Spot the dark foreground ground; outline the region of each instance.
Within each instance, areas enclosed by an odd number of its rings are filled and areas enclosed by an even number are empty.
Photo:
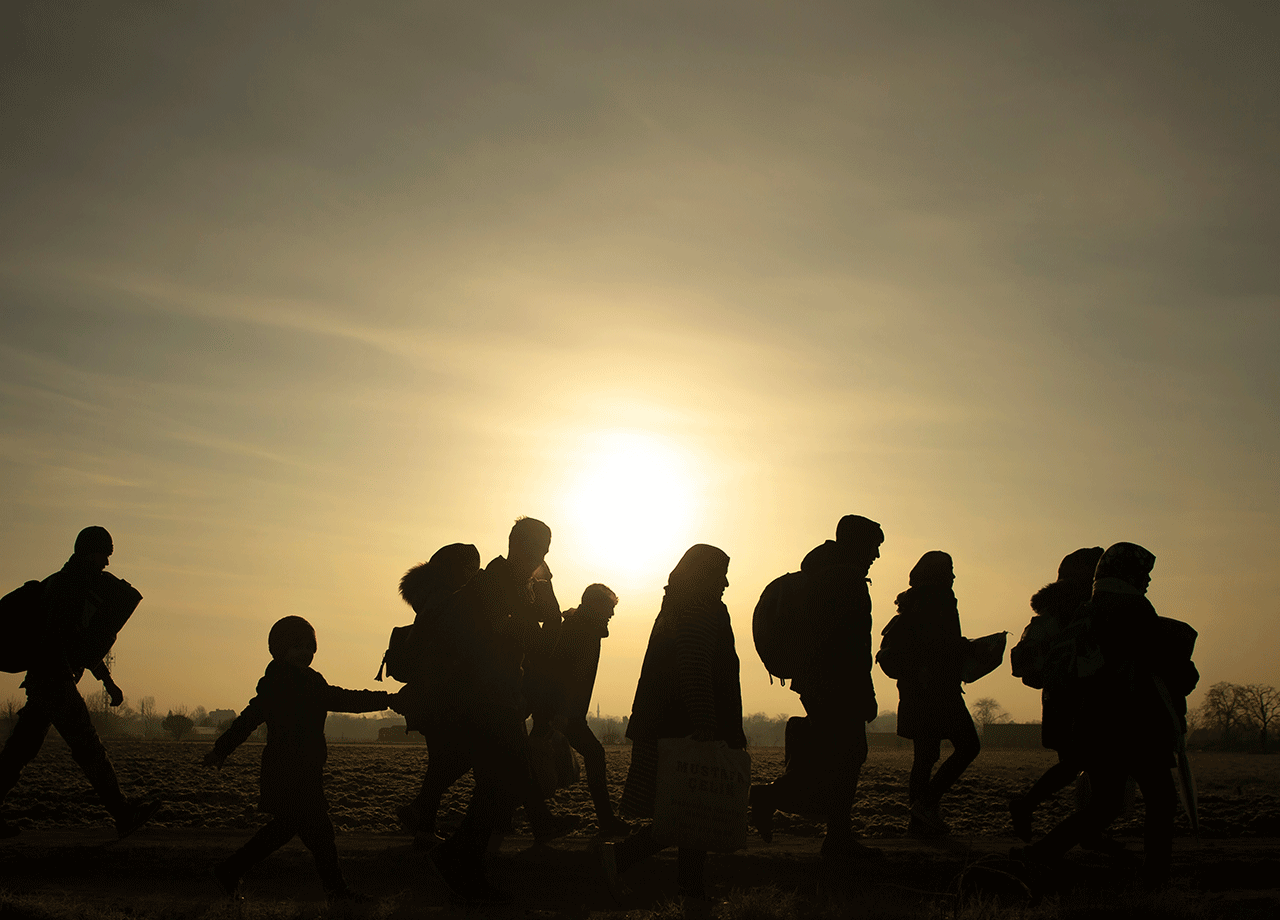
[[[1084,852],[1074,852],[1058,878],[1030,880],[1031,894],[1010,876],[1007,796],[1021,789],[1053,760],[1046,752],[984,752],[959,786],[947,814],[955,835],[932,843],[906,837],[902,790],[909,754],[872,752],[854,817],[866,841],[886,851],[883,859],[829,869],[818,861],[821,825],[810,819],[780,816],[778,834],[770,845],[752,834],[745,849],[730,855],[713,854],[708,870],[719,920],[834,920],[847,917],[1055,920],[1065,917],[1172,917],[1184,920],[1280,918],[1280,758],[1217,755],[1199,760],[1203,834],[1193,838],[1180,818],[1172,888],[1154,899],[1134,893],[1132,866]],[[246,840],[263,820],[255,811],[258,750],[246,750],[220,774],[198,768],[201,745],[120,744],[110,748],[129,791],[159,793],[168,803],[155,822],[124,841],[116,841],[96,800],[64,749],[52,743],[30,767],[7,804],[6,815],[25,832],[0,844],[0,920],[87,918],[91,920],[279,920],[344,915],[326,910],[309,854],[295,841],[249,875],[245,902],[234,906],[220,896],[208,869]],[[413,794],[426,751],[399,746],[335,745],[331,751],[329,793],[344,869],[352,886],[375,898],[353,915],[376,918],[461,916],[410,841],[394,829],[394,804]],[[580,784],[558,794],[554,808],[582,816],[583,828],[549,847],[534,847],[522,819],[494,857],[493,880],[516,896],[513,906],[471,914],[539,918],[678,918],[664,903],[674,893],[674,856],[668,852],[626,874],[627,896],[621,905],[609,899],[595,858],[587,794]],[[762,782],[781,771],[781,751],[753,751],[753,775]],[[1117,824],[1118,838],[1138,854],[1141,804]],[[610,782],[617,799],[630,752],[609,751]],[[1044,810],[1040,831],[1072,808],[1069,790]],[[445,825],[459,816],[469,784],[463,783],[441,811]]]
[[[717,897],[772,887],[796,896],[798,915],[895,917],[950,916],[967,901],[997,897],[1014,909],[1033,903],[1001,874],[1012,838],[951,838],[936,843],[897,838],[871,841],[885,850],[885,858],[832,871],[819,863],[815,838],[778,838],[768,846],[755,839],[739,854],[712,856],[708,872]],[[118,843],[108,829],[35,830],[0,846],[0,915],[21,916],[18,906],[76,904],[103,911],[103,916],[194,917],[223,914],[229,908],[208,874],[210,866],[244,841],[244,832],[150,828]],[[630,893],[621,905],[613,903],[604,887],[590,840],[572,837],[553,846],[533,846],[528,838],[508,837],[494,861],[493,879],[516,897],[515,905],[479,913],[550,918],[643,917],[671,896],[675,866],[668,852],[624,877]],[[1174,898],[1188,908],[1182,916],[1280,918],[1280,841],[1271,839],[1183,841],[1176,843]],[[356,913],[380,918],[453,916],[458,913],[426,866],[424,853],[411,847],[406,837],[350,832],[339,837],[344,869],[352,886],[376,899]],[[226,915],[279,915],[283,904],[305,915],[327,914],[309,854],[295,841],[247,878],[245,906]],[[1084,905],[1100,911],[1130,888],[1131,870],[1083,852],[1072,858],[1062,879],[1041,889],[1044,899],[1082,900]]]

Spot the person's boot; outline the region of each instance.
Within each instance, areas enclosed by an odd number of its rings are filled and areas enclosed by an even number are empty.
[[[749,822],[758,832],[763,842],[768,843],[772,842],[773,836],[773,817],[776,809],[773,803],[771,786],[763,785],[752,785],[749,791]]]

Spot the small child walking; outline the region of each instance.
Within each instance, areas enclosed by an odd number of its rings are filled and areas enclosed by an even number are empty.
[[[234,897],[242,875],[297,835],[311,852],[329,902],[361,899],[347,887],[339,867],[334,828],[328,815],[323,786],[323,769],[327,755],[324,728],[327,712],[376,712],[391,707],[395,697],[386,691],[350,690],[331,686],[310,665],[318,647],[314,627],[301,616],[288,616],[277,621],[269,631],[268,644],[272,659],[257,686],[256,695],[205,755],[204,765],[220,767],[229,754],[265,722],[268,734],[262,757],[260,780],[260,809],[273,817],[245,845],[213,868],[213,875],[226,893]]]

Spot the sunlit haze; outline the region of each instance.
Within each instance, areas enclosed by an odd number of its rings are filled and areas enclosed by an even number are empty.
[[[760,592],[855,512],[881,522],[887,538],[870,575],[877,634],[922,552],[950,552],[965,634],[1023,630],[1031,598],[1073,549],[1128,540],[1157,555],[1150,596],[1158,611],[1196,626],[1202,691],[1215,681],[1278,683],[1280,396],[1280,125],[1274,49],[1280,5],[1170,2],[961,5],[949,3],[322,3],[8,4],[0,15],[0,588],[58,570],[85,524],[104,525],[116,539],[110,568],[145,596],[116,645],[115,675],[129,702],[153,695],[159,707],[243,708],[267,662],[266,630],[282,615],[305,615],[319,635],[314,667],[335,685],[371,687],[391,629],[412,619],[396,592],[399,576],[447,542],[474,542],[488,563],[520,514],[544,519],[554,532],[548,561],[562,607],[598,581],[620,594],[592,706],[626,716],[667,575],[689,544],[713,543],[731,556],[728,592],[747,712],[800,713],[797,696],[770,681],[751,644],[751,613]],[[1039,718],[1039,697],[1005,667],[966,691],[995,698],[1017,719]],[[881,709],[897,708],[895,684],[876,672]],[[0,696],[21,698],[20,675],[3,675]]]

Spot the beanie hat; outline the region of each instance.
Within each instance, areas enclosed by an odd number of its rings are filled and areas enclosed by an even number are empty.
[[[873,545],[878,546],[884,542],[884,532],[878,523],[859,515],[846,515],[838,522],[836,530],[836,542],[843,544]]]
[[[74,554],[100,554],[111,555],[113,551],[113,544],[112,537],[106,529],[100,526],[90,526],[85,528],[78,534],[74,546]]]
[[[273,658],[280,658],[292,647],[303,644],[316,645],[316,637],[314,629],[308,621],[298,616],[286,616],[275,623],[269,632],[268,641],[269,650]]]

